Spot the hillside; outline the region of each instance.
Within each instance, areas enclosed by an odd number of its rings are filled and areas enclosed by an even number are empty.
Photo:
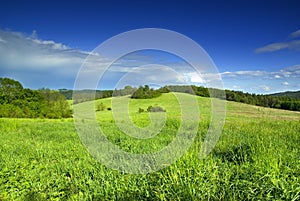
[[[114,99],[120,99],[119,102],[125,101],[129,101],[129,113],[132,117],[133,123],[136,119],[145,118],[149,121],[148,114],[138,114],[139,107],[145,110],[150,106],[160,106],[166,110],[166,114],[171,118],[179,117],[180,107],[177,101],[176,95],[196,97],[198,103],[202,119],[209,120],[210,114],[211,99],[206,97],[196,96],[184,93],[174,92],[176,93],[164,93],[159,97],[151,99],[131,99],[128,97],[114,97]],[[231,101],[226,101],[226,110],[227,120],[238,117],[246,121],[250,119],[254,119],[258,117],[261,119],[273,119],[300,120],[300,113],[298,112],[265,107],[257,106]],[[77,104],[72,107],[80,108],[81,112],[86,112],[86,108],[95,107],[96,109],[97,104],[102,103],[105,105],[105,108],[112,108],[113,112],[114,110],[111,104],[112,98],[105,98],[101,99],[95,100],[95,104],[93,101],[84,102],[79,104]],[[98,119],[110,121],[112,111],[107,110],[100,112],[96,112]]]
[[[288,97],[298,99],[300,100],[300,91],[285,91],[287,92],[282,92],[278,93],[270,94],[270,96],[275,96],[284,97]]]
[[[200,121],[196,136],[192,143],[190,148],[183,153],[181,147],[168,155],[158,154],[172,159],[182,152],[182,156],[170,163],[162,163],[163,169],[147,174],[125,174],[116,170],[122,166],[130,164],[136,167],[137,163],[123,163],[117,160],[121,157],[103,146],[96,146],[92,147],[84,146],[85,142],[99,142],[99,140],[89,141],[94,133],[90,132],[81,135],[75,127],[73,119],[26,119],[0,118],[0,165],[1,169],[0,180],[0,200],[250,200],[298,200],[300,186],[299,145],[300,113],[296,112],[255,106],[231,101],[227,102],[227,112],[225,124],[221,135],[216,145],[210,154],[203,161],[199,157],[200,150],[207,135],[210,121],[210,98],[178,93],[166,93],[156,98],[150,99],[132,99],[124,96],[84,102],[73,105],[74,109],[87,116],[89,107],[95,113],[100,126],[107,139],[118,148],[133,155],[159,152],[174,142],[181,125],[181,111],[176,96],[181,96],[185,98],[197,98],[200,112]],[[134,136],[128,126],[134,124],[149,131],[158,131],[157,135],[144,139]],[[146,112],[139,112],[139,108],[146,110],[150,105],[163,107],[167,112],[152,113]],[[193,125],[191,121],[184,130],[184,135],[189,139]],[[159,118],[166,115],[166,119],[151,126],[150,118]],[[108,160],[103,161],[96,156],[104,156],[104,151],[108,152]],[[122,163],[111,170],[110,165],[115,160]],[[120,103],[129,104],[129,111],[122,110]],[[88,151],[92,151],[100,148],[102,152],[97,152],[91,156]],[[104,109],[100,111],[96,111],[98,103],[102,105]],[[76,122],[89,123],[88,118],[84,118]],[[115,99],[116,107],[112,107],[111,102]],[[90,131],[91,127],[85,127]],[[146,165],[142,168],[150,168]],[[192,112],[196,113],[194,107]],[[120,124],[116,125],[118,119]]]

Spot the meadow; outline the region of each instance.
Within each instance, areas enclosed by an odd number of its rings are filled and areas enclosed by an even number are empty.
[[[260,107],[233,102],[227,102],[227,113],[225,125],[221,136],[215,148],[205,159],[199,159],[199,152],[210,122],[210,98],[197,97],[200,111],[200,122],[196,138],[187,152],[173,164],[166,168],[152,173],[144,174],[129,174],[110,169],[93,158],[81,142],[75,128],[73,119],[30,119],[0,118],[0,200],[295,200],[300,200],[300,113]],[[103,131],[108,139],[125,151],[133,153],[150,153],[160,150],[172,141],[180,124],[180,108],[176,99],[170,92],[154,99],[136,99],[130,100],[129,109],[130,120],[139,126],[144,127],[150,123],[149,113],[145,112],[138,113],[139,108],[146,110],[148,106],[162,106],[166,111],[166,123],[160,134],[150,139],[134,139],[121,132],[115,124],[113,117],[114,109],[111,105],[111,98],[97,100],[95,105],[102,103],[107,108],[112,108],[112,110],[97,111],[96,116]],[[73,106],[82,111],[95,103],[91,102],[84,102]]]

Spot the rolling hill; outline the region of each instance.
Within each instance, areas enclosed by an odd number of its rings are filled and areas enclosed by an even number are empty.
[[[80,136],[72,118],[66,119],[30,119],[0,118],[0,200],[298,200],[300,186],[299,145],[300,113],[296,112],[262,107],[229,101],[227,105],[227,112],[225,124],[223,131],[216,145],[210,154],[204,159],[199,158],[200,150],[207,135],[211,116],[210,112],[211,98],[196,96],[200,112],[200,121],[196,136],[189,149],[173,163],[161,163],[165,168],[146,174],[130,174],[117,171],[118,168],[129,163],[122,163],[114,169],[109,168],[114,159],[119,161],[121,155],[116,155],[104,146],[96,146],[91,148],[109,151],[107,161],[96,160],[97,156],[104,156],[102,151],[91,156],[83,142],[99,142],[100,137],[95,141],[88,141],[94,133],[88,132]],[[84,102],[73,105],[74,109],[82,113],[83,117],[79,122],[86,123],[89,127],[89,119],[84,118],[90,107],[108,141],[120,149],[132,155],[156,153],[174,142],[181,125],[181,109],[176,97],[171,93],[166,93],[157,98],[149,99],[131,99],[127,97],[116,97]],[[121,129],[127,124],[127,120],[141,128],[146,128],[150,125],[149,131],[156,130],[160,131],[157,135],[144,139],[132,137],[131,133]],[[167,112],[154,113],[140,112],[139,107],[145,110],[150,106],[162,106]],[[161,129],[158,121],[151,128],[151,119],[166,115],[166,120]],[[183,135],[188,137],[193,126],[188,124],[183,131]],[[181,146],[165,157],[172,157],[182,151]],[[130,117],[130,119],[121,119],[118,126],[113,116]],[[96,111],[97,105],[102,103],[107,110]],[[128,104],[130,110],[121,110],[120,103]],[[196,113],[190,105],[183,102],[189,111]],[[187,99],[193,95],[176,93]],[[112,99],[116,99],[117,107],[112,107]]]
[[[298,99],[300,100],[300,91],[285,91],[287,92],[282,92],[271,94],[270,95],[270,96],[274,96],[287,97]]]

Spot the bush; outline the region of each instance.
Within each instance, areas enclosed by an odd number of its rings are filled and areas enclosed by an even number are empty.
[[[96,111],[103,111],[107,108],[106,107],[101,101],[97,106]]]
[[[148,112],[165,112],[167,111],[162,108],[163,107],[157,106],[149,106],[147,109]]]
[[[143,108],[139,108],[138,111],[138,113],[143,113],[145,110]]]

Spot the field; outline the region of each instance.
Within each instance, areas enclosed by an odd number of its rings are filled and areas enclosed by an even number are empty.
[[[75,128],[73,119],[61,119],[57,120],[41,119],[0,119],[0,200],[296,200],[300,200],[300,113],[259,107],[233,102],[227,102],[227,112],[226,121],[222,135],[213,151],[203,160],[199,159],[199,153],[203,139],[209,126],[210,114],[210,99],[197,97],[200,109],[200,122],[196,138],[190,148],[179,160],[164,169],[149,174],[129,174],[110,169],[93,158],[82,144]],[[146,100],[131,100],[129,106],[129,114],[132,121],[143,128],[150,123],[149,112],[138,113],[139,108],[145,109],[149,106],[160,106],[166,109],[166,126],[162,129],[160,134],[150,139],[134,139],[122,133],[114,123],[111,109],[96,112],[97,119],[108,139],[125,151],[133,153],[150,153],[160,150],[173,140],[180,123],[180,108],[174,96],[170,92],[154,99]],[[83,111],[95,103],[85,102],[74,106]],[[103,103],[107,108],[111,107],[111,99],[100,99],[96,104]]]

